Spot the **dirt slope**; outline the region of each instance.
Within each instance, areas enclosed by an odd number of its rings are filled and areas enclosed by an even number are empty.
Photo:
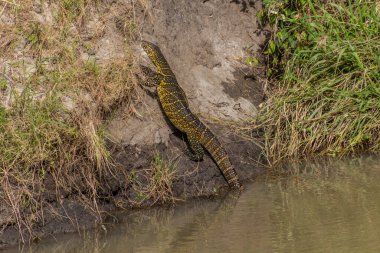
[[[260,150],[250,142],[238,137],[232,130],[231,126],[256,116],[257,108],[263,97],[262,86],[257,80],[249,77],[250,73],[243,61],[249,56],[247,52],[260,54],[260,47],[266,38],[257,26],[256,11],[262,7],[259,2],[247,4],[227,0],[201,1],[175,0],[171,1],[157,1],[149,7],[150,15],[143,16],[141,38],[158,44],[166,57],[180,84],[187,94],[191,110],[201,118],[214,132],[224,144],[240,177],[244,180],[253,178],[260,170],[256,162],[259,158]],[[113,142],[120,144],[115,153],[121,163],[130,170],[140,169],[149,165],[153,151],[157,150],[176,164],[176,180],[174,185],[175,193],[181,197],[213,193],[219,186],[227,186],[215,163],[208,156],[200,163],[190,161],[183,152],[187,149],[184,136],[174,129],[165,118],[155,96],[147,91],[142,99],[143,103],[137,110],[140,117],[135,117],[125,121],[118,118],[110,122],[109,129]],[[136,50],[141,56],[143,65],[151,66],[149,60],[137,44]]]

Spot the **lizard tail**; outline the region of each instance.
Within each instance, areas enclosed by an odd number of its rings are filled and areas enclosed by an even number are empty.
[[[232,189],[242,190],[242,186],[240,182],[237,174],[235,170],[230,161],[230,159],[227,153],[221,144],[213,133],[206,127],[201,134],[200,142],[204,147],[211,155],[217,164],[221,171],[223,175]]]

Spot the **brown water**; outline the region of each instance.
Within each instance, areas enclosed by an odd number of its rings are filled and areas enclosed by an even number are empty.
[[[173,208],[159,208],[120,215],[118,225],[107,228],[107,232],[101,231],[89,233],[83,237],[76,235],[59,236],[54,240],[48,240],[23,250],[23,252],[156,252],[316,252],[380,252],[380,159],[370,158],[363,158],[346,161],[301,165],[289,165],[289,175],[274,178],[267,176],[247,186],[245,191],[238,197],[231,194],[218,199],[193,201]],[[7,252],[19,252],[15,250]]]

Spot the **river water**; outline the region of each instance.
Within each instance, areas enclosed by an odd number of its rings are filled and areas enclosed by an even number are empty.
[[[325,161],[317,163],[291,164],[284,168],[281,176],[267,175],[246,186],[245,191],[239,196],[230,194],[210,200],[200,200],[192,201],[169,208],[157,208],[118,215],[118,225],[111,225],[101,231],[93,231],[81,236],[75,235],[66,235],[47,240],[28,248],[20,250],[24,252],[60,252],[64,253],[83,252],[155,252],[219,252],[332,252],[336,253],[365,252],[380,252],[380,158],[365,157],[343,161]],[[18,248],[7,252],[19,252]]]

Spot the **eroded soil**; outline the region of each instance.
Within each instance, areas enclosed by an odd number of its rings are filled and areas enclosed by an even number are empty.
[[[256,114],[258,105],[262,102],[263,96],[262,86],[257,79],[252,77],[248,67],[243,62],[253,52],[260,55],[260,47],[266,38],[259,30],[255,14],[261,7],[261,3],[250,1],[249,5],[228,1],[180,1],[157,1],[151,6],[152,16],[145,17],[141,38],[156,43],[164,53],[180,84],[187,94],[191,110],[201,118],[208,125],[224,144],[242,180],[252,179],[260,170],[257,162],[261,151],[250,142],[239,137],[230,127],[235,124],[240,124],[245,120],[253,118]],[[137,168],[147,166],[151,159],[144,154],[152,154],[150,150],[156,150],[164,154],[166,158],[176,163],[177,177],[174,187],[176,195],[182,197],[209,194],[226,184],[215,163],[207,156],[199,163],[190,161],[184,154],[187,148],[184,136],[176,130],[167,122],[155,96],[151,92],[147,92],[141,105],[137,110],[140,117],[131,118],[127,120],[115,119],[110,123],[109,128],[113,141],[120,145],[115,155],[126,168]],[[141,55],[143,65],[151,66],[149,60],[137,45],[137,50]],[[134,162],[130,161],[129,157],[135,157]]]

